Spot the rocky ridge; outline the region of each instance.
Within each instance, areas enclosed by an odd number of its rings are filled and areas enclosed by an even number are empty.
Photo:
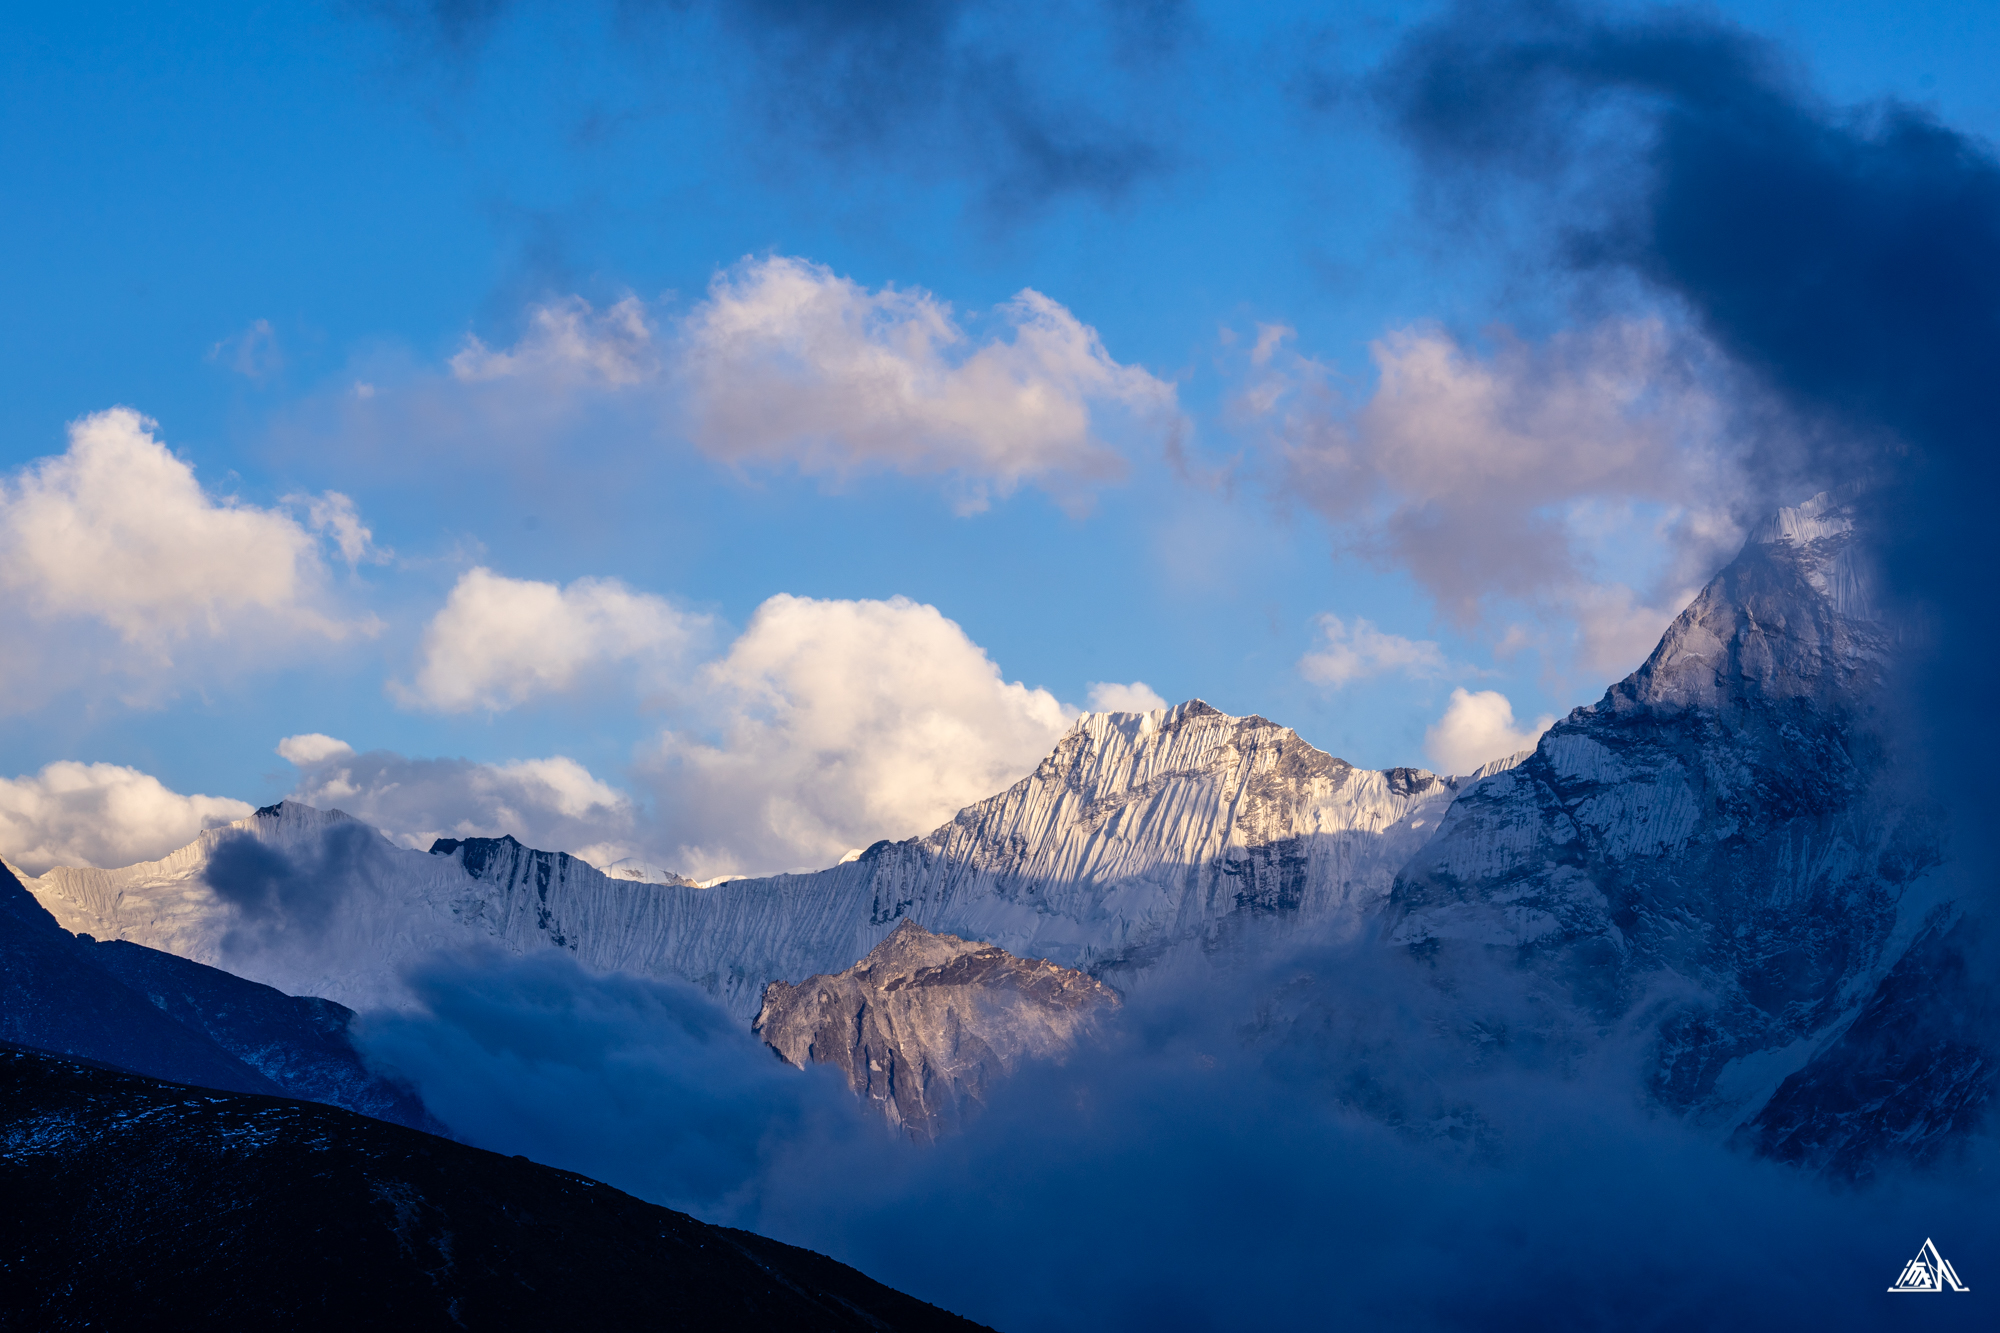
[[[99,941],[67,932],[5,870],[0,870],[0,1040],[104,1062],[148,1075],[222,1089],[299,1096],[433,1132],[441,1130],[412,1091],[372,1071],[349,1038],[352,1011],[319,998],[293,996],[181,957],[123,941]]]

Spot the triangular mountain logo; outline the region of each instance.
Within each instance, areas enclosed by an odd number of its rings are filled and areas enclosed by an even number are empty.
[[[1943,1258],[1932,1240],[1927,1238],[1916,1257],[1908,1263],[1894,1286],[1887,1289],[1890,1293],[1917,1292],[1940,1292],[1948,1288],[1957,1292],[1968,1292],[1969,1288],[1962,1283],[1949,1262]]]

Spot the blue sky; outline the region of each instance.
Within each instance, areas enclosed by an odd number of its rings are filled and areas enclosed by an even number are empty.
[[[942,5],[682,7],[518,3],[456,25],[415,4],[14,7],[1,22],[8,316],[1,329],[11,637],[0,832],[23,863],[156,856],[226,809],[183,797],[343,802],[407,838],[477,830],[712,873],[801,865],[923,822],[1022,773],[1105,682],[1273,717],[1355,764],[1457,767],[1623,676],[1762,503],[1732,470],[1751,425],[1730,373],[1670,303],[1561,281],[1503,213],[1466,227],[1387,129],[1376,98],[1379,63],[1431,6]],[[1987,140],[2000,131],[2000,16],[1987,6],[1740,4],[1721,12],[1774,41],[1821,96],[1844,105],[1897,96]],[[173,503],[42,460],[75,458],[70,425],[122,405],[158,423],[114,431],[120,477],[162,444],[202,489]],[[724,317],[769,317],[787,275],[836,313],[745,348]],[[1063,346],[1034,358],[1015,295],[1044,296]],[[193,592],[276,562],[292,581],[219,603]],[[343,554],[326,495],[345,496],[371,540]],[[477,637],[541,605],[545,633]],[[296,734],[335,736],[369,760],[314,746],[273,751]],[[950,318],[960,335],[912,353],[924,320]],[[185,543],[144,537],[145,514],[190,526]],[[916,376],[887,408],[874,374]],[[1030,400],[1072,411],[1069,426],[1032,416]]]

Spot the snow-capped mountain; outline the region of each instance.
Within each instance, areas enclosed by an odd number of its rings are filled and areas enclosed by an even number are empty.
[[[1030,776],[922,838],[875,844],[857,858],[820,872],[728,881],[708,888],[616,878],[565,854],[529,850],[511,838],[440,840],[429,855],[399,848],[346,816],[286,802],[202,837],[162,861],[113,870],[59,868],[24,883],[67,929],[152,945],[296,992],[318,994],[357,1006],[395,1001],[399,968],[421,953],[479,938],[516,950],[561,946],[592,967],[689,980],[709,990],[746,1023],[758,1012],[766,983],[840,972],[864,956],[902,920],[1074,968],[1134,967],[1174,945],[1212,943],[1248,921],[1306,921],[1349,934],[1385,899],[1396,871],[1428,837],[1461,784],[1417,769],[1358,770],[1261,717],[1234,718],[1196,701],[1149,714],[1086,714]]]
[[[1852,498],[1821,496],[1768,522],[1675,622],[1642,668],[1549,730],[1528,760],[1464,793],[1394,887],[1386,933],[1448,975],[1465,948],[1504,952],[1524,966],[1534,986],[1588,1026],[1652,1035],[1646,1080],[1660,1105],[1724,1126],[1757,1112],[1782,1082],[1846,1030],[1919,936],[1938,926],[1949,888],[1941,823],[1896,767],[1891,693],[1895,637],[1872,608]]]
[[[1642,1087],[1655,1104],[1778,1155],[1822,1165],[1869,1160],[1892,1147],[1921,1155],[1976,1118],[1992,1093],[1991,1024],[1939,1025],[1918,1000],[1948,983],[1961,942],[1942,822],[1895,747],[1897,634],[1874,607],[1854,496],[1844,493],[1779,512],[1676,620],[1641,669],[1546,732],[1535,749],[1459,778],[1353,768],[1266,719],[1228,717],[1198,700],[1146,714],[1086,714],[1032,774],[921,838],[879,843],[827,870],[699,886],[653,866],[597,867],[507,839],[440,840],[428,854],[401,849],[341,814],[284,803],[156,862],[115,871],[58,869],[26,884],[66,928],[159,947],[294,991],[362,1005],[396,1002],[400,969],[424,952],[480,939],[517,951],[562,947],[588,966],[696,982],[746,1023],[760,1013],[790,1059],[820,1040],[815,1019],[764,1004],[769,983],[825,983],[857,1021],[870,1002],[858,967],[902,923],[1124,986],[1177,950],[1224,953],[1305,930],[1317,942],[1376,938],[1431,972],[1469,1032],[1491,1034],[1463,977],[1501,958],[1557,1042],[1642,1045]],[[928,1037],[884,1032],[846,1048],[851,1059],[946,1069]]]
[[[1084,973],[1039,960],[1017,958],[998,948],[930,932],[907,919],[860,962],[838,974],[811,977],[795,986],[777,980],[768,987],[753,1030],[795,1066],[829,1062],[842,1071],[851,1089],[916,1138],[928,1141],[956,1123],[986,1090],[1029,1058],[1059,1058],[1074,1048],[1085,1029],[1120,1002],[1113,990]]]

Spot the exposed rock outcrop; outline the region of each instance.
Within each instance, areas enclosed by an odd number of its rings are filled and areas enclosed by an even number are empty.
[[[928,1140],[959,1122],[992,1084],[1028,1059],[1059,1057],[1069,1052],[1093,1023],[1119,1002],[1113,990],[1085,974],[1041,960],[1020,959],[999,948],[930,932],[906,920],[860,962],[837,974],[810,977],[796,986],[774,981],[767,989],[754,1030],[793,1065],[830,1064],[842,1070],[851,1088],[917,1139]]]

